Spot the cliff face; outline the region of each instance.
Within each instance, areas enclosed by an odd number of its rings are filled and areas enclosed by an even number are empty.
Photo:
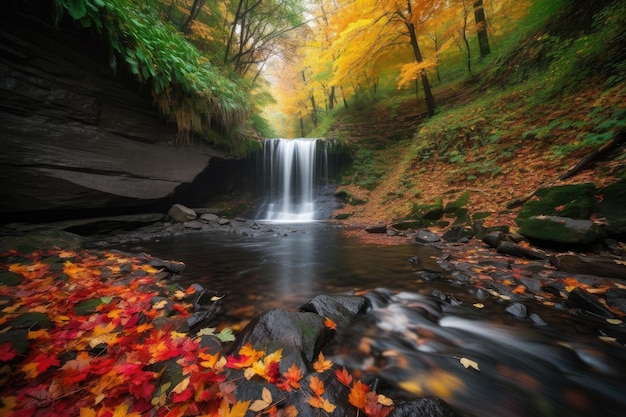
[[[43,213],[56,210],[75,210],[109,208],[121,209],[158,201],[173,194],[180,185],[192,183],[198,174],[205,170],[213,157],[220,156],[215,150],[199,145],[184,147],[174,145],[176,127],[167,125],[152,106],[150,96],[130,80],[114,73],[109,64],[111,54],[84,32],[64,24],[58,29],[52,25],[51,1],[27,0],[4,5],[0,25],[0,213],[11,215],[26,212]]]

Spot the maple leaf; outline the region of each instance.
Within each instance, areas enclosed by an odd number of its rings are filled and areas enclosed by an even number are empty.
[[[325,387],[323,383],[317,376],[313,375],[310,379],[309,384],[311,390],[316,396],[320,397],[325,391]]]
[[[282,357],[282,349],[278,349],[278,350],[264,357],[263,359],[256,362],[252,365],[252,369],[254,373],[262,377],[271,383],[276,383],[280,377],[279,364]]]
[[[31,362],[26,364],[21,367],[21,371],[26,374],[26,378],[33,379],[48,369],[53,366],[59,366],[60,363],[57,357],[52,356],[45,353],[40,353]]]
[[[335,410],[336,406],[328,401],[327,399],[318,397],[310,397],[308,401],[309,404],[313,407],[322,409],[327,412],[331,413]]]
[[[218,414],[221,417],[244,417],[249,408],[250,401],[241,402],[243,401],[239,401],[231,406],[227,402],[222,402],[219,409]]]
[[[302,386],[299,382],[302,378],[302,372],[300,368],[294,363],[293,363],[287,371],[282,374],[285,379],[285,381],[278,384],[279,388],[283,390],[290,391],[293,389],[298,389]]]
[[[332,368],[333,363],[329,360],[325,360],[324,355],[320,352],[318,356],[318,360],[313,364],[314,369],[318,372],[321,373],[327,370]]]
[[[343,367],[342,370],[337,369],[335,370],[335,374],[340,383],[342,383],[344,386],[349,387],[352,383],[353,377],[347,371],[345,367]]]
[[[241,369],[246,368],[250,366],[266,354],[264,351],[258,351],[253,348],[251,344],[247,343],[240,349],[237,355],[230,355],[227,360],[227,367],[237,369]]]
[[[367,400],[367,392],[369,391],[369,387],[360,381],[355,381],[355,382],[350,392],[348,397],[349,403],[359,409],[364,409],[367,405],[368,401]]]

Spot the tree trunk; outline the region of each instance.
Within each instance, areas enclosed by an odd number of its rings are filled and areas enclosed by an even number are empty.
[[[427,106],[429,118],[435,114],[435,103],[430,86],[426,72],[423,68],[420,72],[420,76],[425,94],[425,98]],[[413,23],[409,21],[405,21],[405,24],[408,30],[410,37],[411,44],[414,54],[415,58],[418,63],[421,63],[423,60],[419,47],[415,27]]]
[[[313,94],[311,94],[310,97],[310,99],[312,107],[312,121],[315,127],[317,127],[318,123],[317,114],[317,109],[315,99]]]
[[[329,110],[333,110],[334,109],[335,99],[335,86],[331,86],[331,90],[329,96],[329,107],[328,105]]]
[[[490,54],[490,49],[488,37],[486,21],[483,4],[483,0],[478,0],[473,3],[475,20],[477,28],[477,33],[479,44],[481,58],[483,58]]]
[[[194,0],[193,4],[190,10],[190,14],[181,27],[181,31],[184,33],[190,33],[190,28],[191,24],[197,17],[207,0]]]

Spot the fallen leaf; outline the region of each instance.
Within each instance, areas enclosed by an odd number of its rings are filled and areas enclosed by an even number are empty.
[[[249,410],[254,412],[258,412],[264,410],[270,406],[273,402],[272,395],[270,391],[265,386],[262,391],[262,399],[256,400],[250,405]]]
[[[612,319],[608,318],[610,319],[606,319],[607,322],[611,324],[617,325],[622,323],[622,320],[618,319]]]
[[[314,369],[318,372],[321,373],[327,370],[332,368],[332,361],[328,360],[325,360],[324,355],[320,352],[318,356],[318,360],[313,364]]]
[[[474,361],[464,357],[463,357],[459,359],[460,362],[466,369],[470,367],[478,371],[480,371],[478,364]]]

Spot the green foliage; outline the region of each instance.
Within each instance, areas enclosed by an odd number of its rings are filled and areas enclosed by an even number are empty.
[[[179,142],[189,142],[193,133],[205,136],[210,128],[215,128],[232,140],[237,127],[244,123],[250,112],[249,86],[242,79],[226,73],[203,55],[170,25],[161,21],[157,13],[158,7],[156,1],[112,0],[56,0],[58,11],[64,11],[85,28],[94,27],[109,45],[111,52],[111,65],[115,71],[120,64],[140,82],[150,88],[156,105],[163,114],[175,121],[179,132],[178,138]]]
[[[344,177],[344,182],[348,182],[369,190],[374,190],[381,182],[389,167],[382,163],[382,155],[369,149],[359,148],[361,149],[356,150],[353,160],[351,171],[345,179]]]

